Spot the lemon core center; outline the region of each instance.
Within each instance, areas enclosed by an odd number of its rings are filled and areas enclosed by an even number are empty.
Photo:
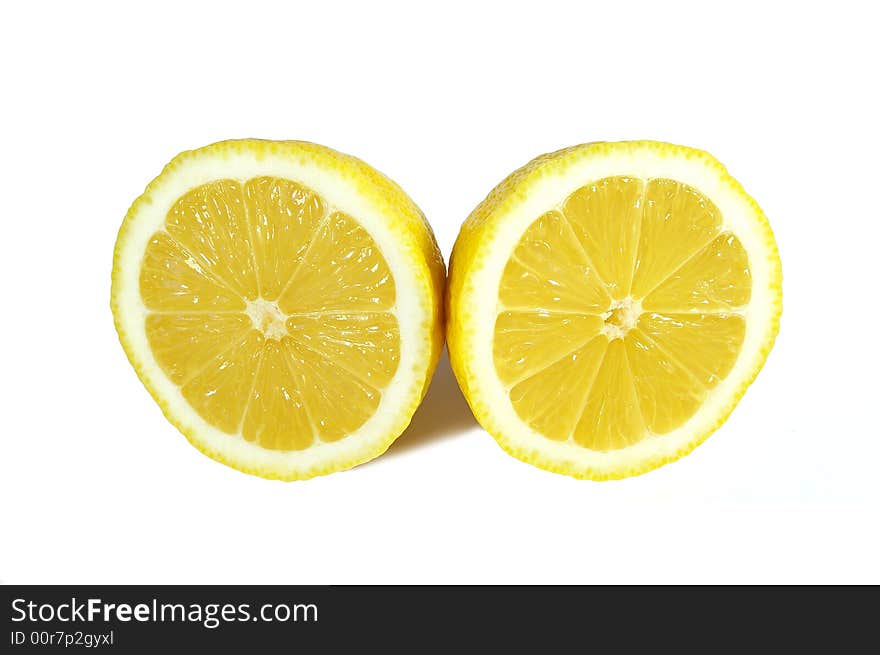
[[[643,311],[640,300],[628,296],[618,301],[613,301],[608,310],[600,315],[605,323],[600,331],[610,339],[623,338],[636,324]]]
[[[268,339],[280,339],[288,334],[285,324],[286,317],[275,302],[268,301],[260,298],[253,301],[249,301],[245,311],[251,320],[255,328],[260,331]]]

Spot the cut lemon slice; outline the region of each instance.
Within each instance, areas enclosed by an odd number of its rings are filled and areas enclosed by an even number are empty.
[[[121,227],[115,250],[111,303],[120,340],[136,372],[169,419],[200,451],[236,469],[269,478],[301,479],[349,468],[380,455],[407,426],[427,387],[442,346],[441,296],[445,270],[432,233],[419,209],[397,185],[361,161],[312,143],[245,140],[223,142],[177,156],[132,206]]]
[[[702,151],[654,142],[584,144],[537,158],[505,179],[467,219],[456,243],[450,265],[448,341],[453,368],[476,417],[507,452],[535,466],[581,478],[608,479],[639,474],[679,458],[700,444],[726,419],[763,364],[775,338],[781,309],[781,267],[773,235],[764,214],[719,162]]]

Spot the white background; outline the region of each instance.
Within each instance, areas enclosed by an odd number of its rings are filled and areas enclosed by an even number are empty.
[[[876,22],[864,3],[698,3],[476,2],[460,3],[141,3],[7,3],[0,12],[2,176],[0,491],[0,582],[148,583],[880,582],[878,559],[878,276],[880,148]],[[785,274],[783,328],[765,368],[726,425],[689,457],[643,477],[612,483],[590,483],[543,472],[509,457],[474,422],[443,359],[426,400],[408,430],[384,457],[350,471],[299,483],[270,482],[238,473],[204,457],[167,423],[128,365],[113,328],[109,304],[111,257],[118,226],[130,203],[176,152],[236,136],[312,140],[361,157],[399,182],[425,211],[447,259],[461,221],[502,177],[538,154],[585,141],[649,138],[701,147],[718,156],[764,208],[777,235]]]

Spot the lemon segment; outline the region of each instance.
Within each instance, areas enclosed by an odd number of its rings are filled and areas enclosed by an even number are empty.
[[[599,180],[572,193],[563,203],[562,210],[596,274],[604,283],[610,295],[618,301],[629,294],[638,245],[646,185],[644,181],[627,177],[610,177]]]
[[[723,233],[694,255],[679,268],[672,273],[644,298],[643,305],[646,310],[675,311],[735,310],[748,304],[751,293],[751,279],[748,254],[734,234]]]
[[[620,339],[613,339],[607,345],[598,371],[588,391],[584,407],[572,437],[575,444],[597,452],[621,449],[631,445],[645,437],[644,419],[639,408],[639,398],[633,377],[630,372],[625,345]]]
[[[351,218],[337,212],[332,214],[320,227],[311,250],[301,265],[291,275],[278,300],[279,309],[288,314],[341,311],[348,312],[391,310],[395,303],[395,285],[387,264],[375,243],[366,231]]]
[[[254,262],[251,270],[257,271],[259,296],[269,301],[276,301],[282,292],[290,283],[294,271],[300,267],[326,211],[324,204],[319,196],[310,190],[290,180],[274,177],[263,176],[248,180],[244,186],[242,204],[246,211],[249,232],[244,232],[252,242],[250,252]]]
[[[242,184],[234,180],[222,179],[195,188],[184,194],[171,208],[166,219],[164,232],[157,233],[157,237],[171,238],[188,254],[204,276],[217,281],[223,286],[240,297],[250,300],[256,299],[260,294],[253,250],[252,229],[245,209]]]
[[[259,332],[251,330],[244,338],[231,344],[230,348],[206,361],[195,376],[182,385],[181,392],[192,408],[211,425],[226,433],[233,434],[239,430],[243,416],[252,400],[251,392],[255,384],[266,377],[266,373],[260,365],[274,346],[273,340],[267,341]],[[264,370],[272,373],[268,365]],[[274,417],[266,416],[267,422]]]
[[[443,277],[442,259],[424,217],[398,187],[362,162],[312,143],[251,141],[224,142],[177,157],[133,206],[121,228],[116,250],[111,303],[122,343],[139,375],[172,422],[203,452],[240,470],[272,478],[297,479],[347,468],[380,454],[406,426],[426,388],[442,344],[441,296]]]
[[[584,252],[578,245],[568,224],[559,211],[545,213],[526,232],[506,265],[500,287],[499,298],[505,308],[523,307],[532,310],[579,312],[603,311],[610,305],[611,299],[605,285],[595,273]]]
[[[702,151],[652,142],[582,145],[538,158],[502,182],[465,222],[454,249],[447,296],[450,318],[448,335],[452,365],[477,418],[508,452],[538,466],[577,477],[603,479],[639,474],[678,458],[698,445],[725,419],[760,368],[776,334],[781,306],[779,257],[765,216],[718,162]]]

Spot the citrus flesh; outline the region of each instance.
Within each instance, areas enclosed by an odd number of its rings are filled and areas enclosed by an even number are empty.
[[[441,335],[439,300],[443,266],[425,219],[398,187],[360,161],[310,143],[241,141],[219,144],[180,156],[148,190],[150,202],[136,201],[120,233],[114,277],[113,306],[124,347],[140,376],[172,421],[204,452],[236,468],[268,477],[295,479],[346,468],[380,454],[405,427],[426,387],[437,358]],[[364,224],[368,216],[383,240],[382,246]],[[301,180],[305,177],[325,187],[323,194]]]
[[[780,307],[778,255],[764,216],[718,163],[702,152],[664,144],[642,142],[582,146],[541,158],[509,177],[471,216],[456,244],[451,269],[449,342],[453,365],[478,419],[509,452],[535,465],[579,477],[602,479],[638,474],[681,456],[702,441],[725,418],[759,368],[775,336]]]

